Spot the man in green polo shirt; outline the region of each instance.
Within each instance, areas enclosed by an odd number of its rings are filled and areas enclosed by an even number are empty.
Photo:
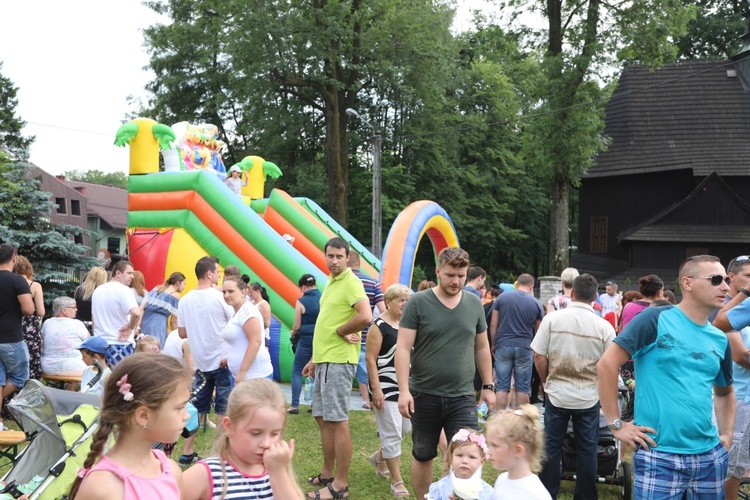
[[[324,249],[326,264],[331,273],[320,299],[320,311],[315,325],[312,360],[303,370],[303,375],[314,376],[312,412],[320,428],[324,458],[323,467],[319,475],[309,478],[308,483],[326,487],[318,491],[319,498],[323,499],[343,497],[348,491],[348,474],[352,452],[352,443],[348,421],[349,399],[360,353],[360,336],[362,329],[372,321],[372,311],[362,283],[347,265],[349,246],[342,238],[333,238],[327,242]],[[332,476],[335,464],[336,476]]]

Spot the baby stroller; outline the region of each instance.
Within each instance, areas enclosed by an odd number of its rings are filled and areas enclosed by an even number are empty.
[[[28,493],[31,499],[54,499],[65,498],[89,451],[92,436],[98,426],[97,420],[101,400],[95,395],[57,389],[45,386],[41,382],[31,379],[8,405],[8,409],[13,419],[20,425],[27,437],[29,444],[19,453],[13,466],[2,479],[4,485],[0,498],[16,498],[24,492]]]
[[[599,484],[616,485],[620,486],[623,500],[631,500],[632,494],[632,473],[631,464],[621,460],[621,444],[613,435],[607,424],[604,414],[600,410],[599,421],[599,434],[597,460],[597,480]],[[576,481],[576,449],[572,423],[570,421],[563,444],[562,457],[562,472],[561,479]],[[618,382],[618,401],[621,411],[627,403],[630,393],[621,378]]]

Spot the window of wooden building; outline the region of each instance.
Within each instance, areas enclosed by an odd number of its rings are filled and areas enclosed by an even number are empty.
[[[591,217],[591,224],[590,253],[607,253],[607,233],[608,217],[606,216]]]

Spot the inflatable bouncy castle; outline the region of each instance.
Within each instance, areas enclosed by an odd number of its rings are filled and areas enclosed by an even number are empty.
[[[273,315],[270,347],[276,381],[290,381],[293,355],[289,341],[296,300],[301,295],[296,282],[305,273],[313,274],[322,291],[328,275],[322,248],[331,237],[342,237],[361,255],[361,272],[381,281],[383,290],[395,283],[410,285],[416,250],[423,236],[428,236],[436,256],[444,247],[460,245],[449,215],[436,203],[424,200],[413,203],[398,216],[386,240],[382,262],[310,199],[291,196],[282,190],[273,189],[265,199],[263,183],[266,176],[274,178],[281,174],[278,167],[258,156],[247,157],[239,168],[250,174],[241,196],[233,194],[216,171],[203,169],[159,171],[158,145],[169,150],[176,134],[164,125],[157,127],[148,120],[152,137],[158,132],[164,139],[148,138],[148,159],[136,143],[132,131],[125,135],[118,132],[118,143],[131,145],[131,157],[128,202],[128,245],[130,259],[136,268],[144,273],[148,289],[163,282],[172,272],[179,271],[187,276],[186,293],[197,284],[193,269],[197,260],[206,255],[218,256],[221,266],[238,265],[241,271],[262,284],[268,292]],[[282,235],[294,237],[289,243]]]

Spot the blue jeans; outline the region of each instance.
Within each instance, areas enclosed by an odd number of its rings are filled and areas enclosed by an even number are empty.
[[[206,378],[206,383],[202,390],[196,394],[196,400],[194,404],[199,414],[205,414],[210,413],[211,407],[211,400],[215,389],[216,393],[215,397],[214,406],[215,413],[223,416],[226,412],[229,394],[232,388],[233,380],[232,376],[228,368],[219,368],[215,370],[203,372],[203,374]]]
[[[292,374],[292,396],[291,407],[298,408],[302,384],[302,371],[305,365],[311,360],[312,354],[312,339],[301,338],[297,347],[294,359]]]
[[[496,391],[509,391],[511,383],[511,375],[514,375],[515,391],[521,393],[530,394],[530,387],[533,369],[533,351],[528,347],[499,347],[495,353],[495,369],[497,381]]]
[[[599,437],[599,403],[592,407],[585,409],[567,409],[555,407],[547,397],[545,404],[544,424],[545,428],[545,451],[546,459],[539,474],[540,479],[552,498],[556,498],[559,491],[561,475],[561,462],[563,443],[571,417],[573,422],[574,439],[576,450],[576,480],[574,494],[574,499],[588,500],[598,498],[596,486],[597,464],[597,449]]]

